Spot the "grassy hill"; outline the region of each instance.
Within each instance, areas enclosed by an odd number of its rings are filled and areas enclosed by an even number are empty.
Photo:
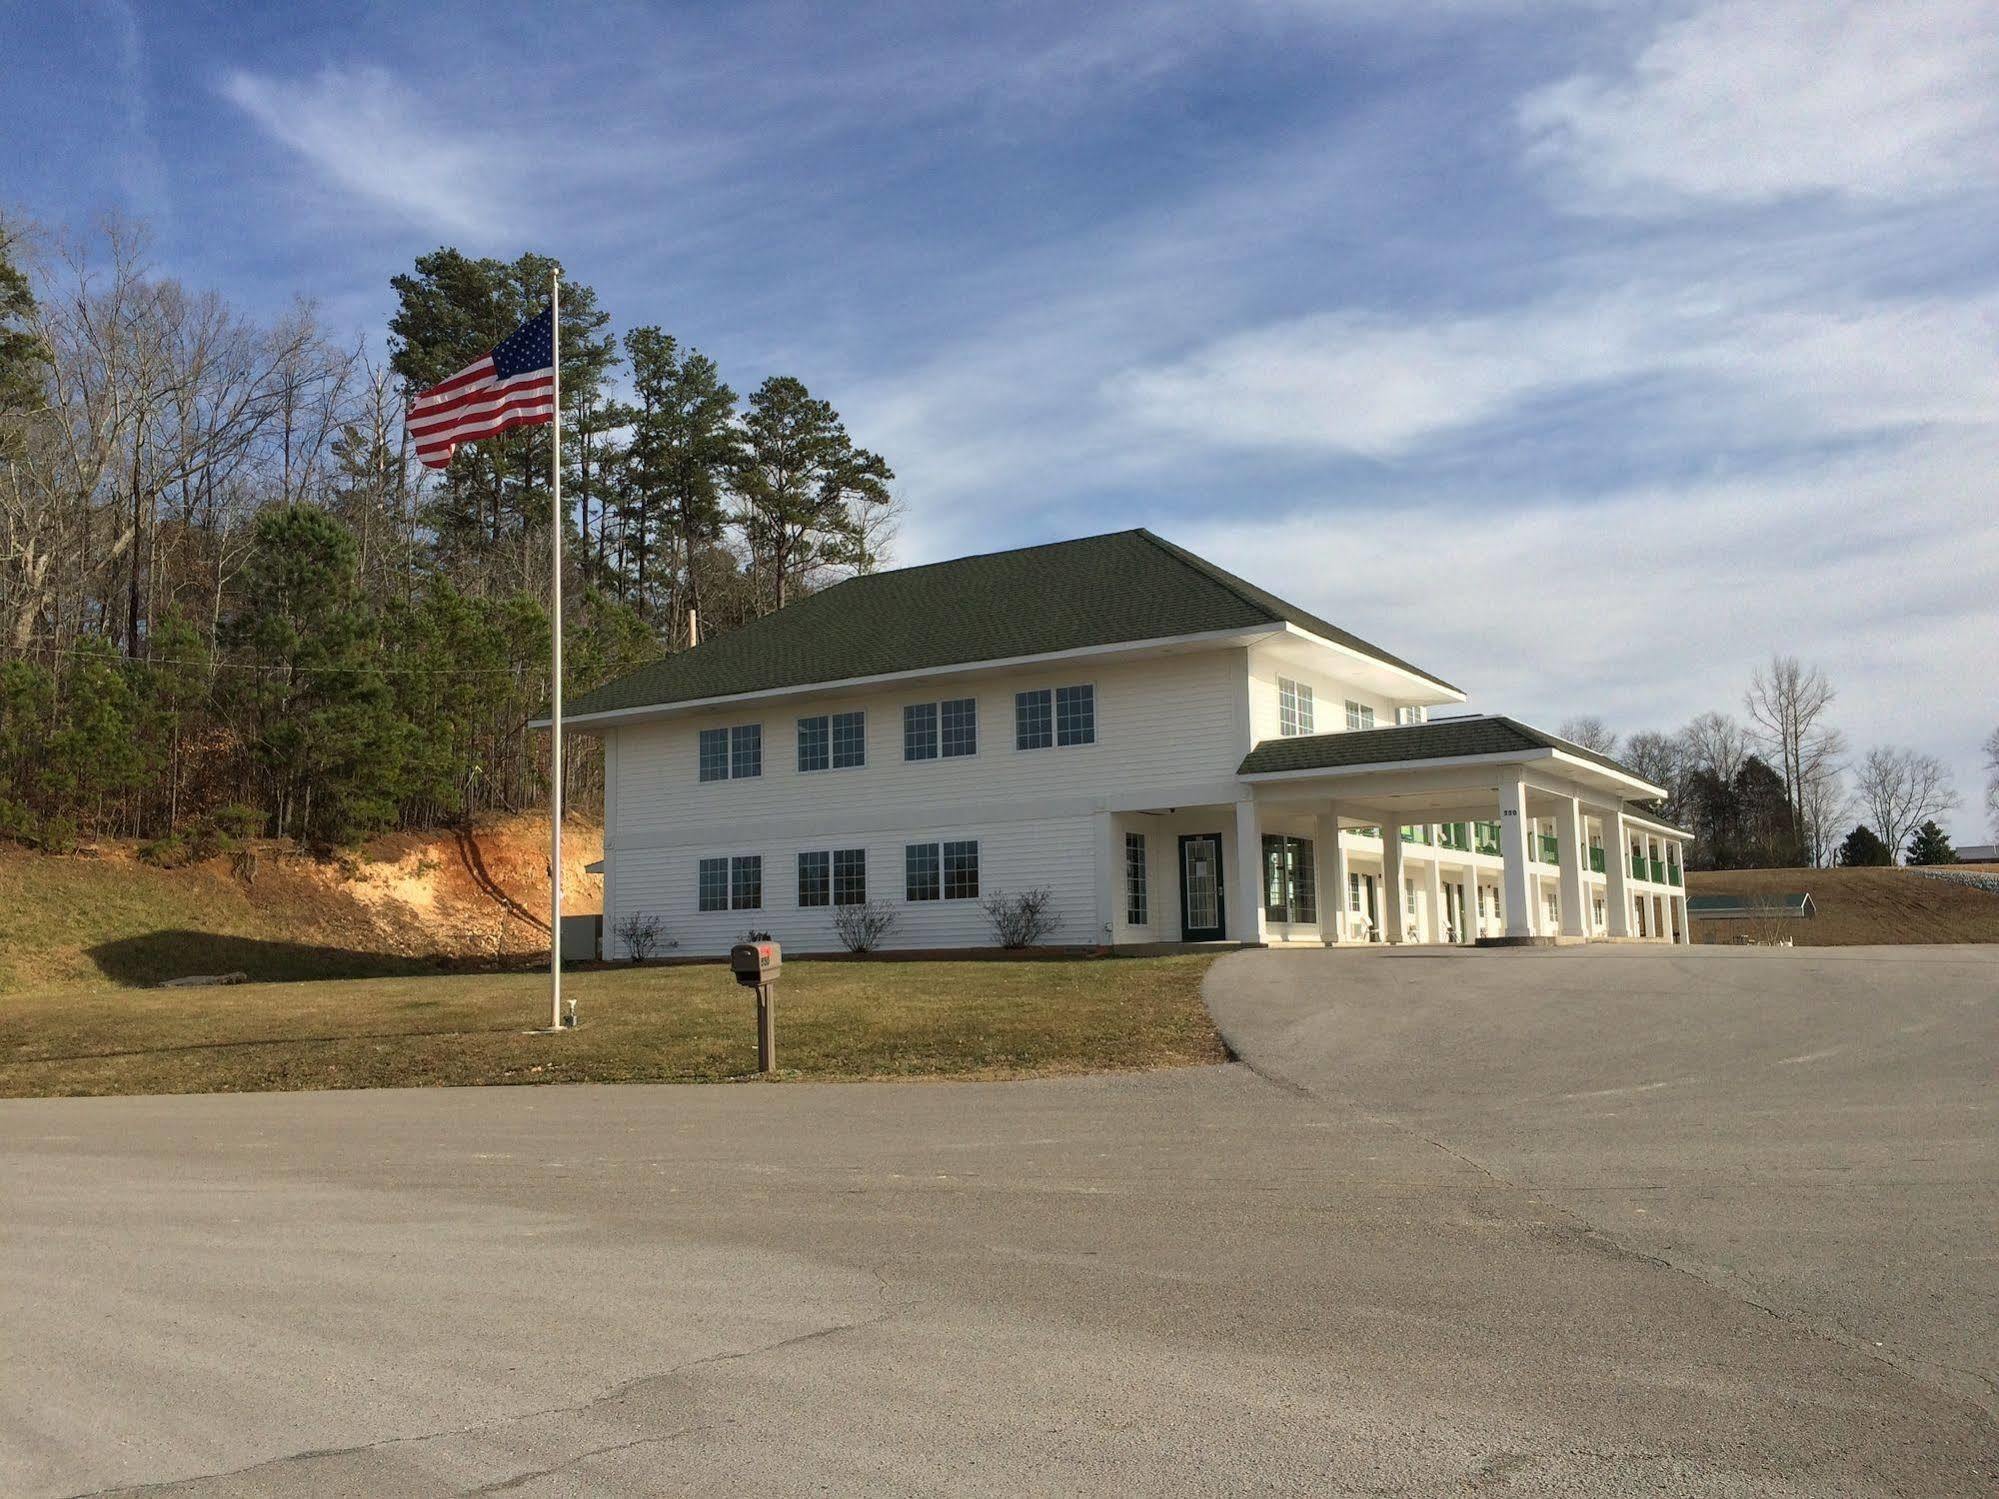
[[[1840,868],[1688,872],[1688,895],[1770,896],[1808,890],[1819,913],[1814,918],[1785,923],[1783,930],[1799,945],[1821,946],[1920,943],[1999,942],[1999,894],[1936,880],[1902,869],[1851,869]],[[1694,934],[1696,941],[1734,941],[1739,934],[1740,922],[1705,922],[1695,918]]]
[[[467,833],[388,837],[350,856],[324,863],[283,844],[259,845],[252,864],[221,858],[174,871],[149,867],[130,846],[113,844],[73,856],[49,856],[0,845],[0,994],[47,986],[146,987],[177,976],[241,971],[258,981],[386,976],[501,962],[546,950],[546,825],[536,818],[485,821]],[[565,896],[569,910],[596,911],[601,899],[601,880],[582,869],[601,847],[597,829],[578,826],[565,836]]]

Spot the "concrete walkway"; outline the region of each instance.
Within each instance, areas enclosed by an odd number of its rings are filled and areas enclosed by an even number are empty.
[[[1864,1064],[1801,1060],[1836,1043],[1803,1014],[1752,1016],[1700,1046],[1638,1017],[1640,992],[1716,1027],[1728,1006],[1683,992],[1709,983],[1701,953],[1627,962],[1593,954],[1247,953],[1216,968],[1216,1008],[1267,1080],[1240,1066],[1036,1084],[558,1088],[1,1103],[0,1493],[29,1496],[139,1489],[180,1494],[1359,1494],[1990,1495],[1999,1472],[1999,1434],[1971,1373],[1991,1347],[1991,1115],[1965,1088],[1992,1033],[1978,996],[1900,998],[1908,965],[1859,959],[1824,980],[1863,988],[1834,1013],[1886,1009],[1865,1036],[1901,1036],[1936,1105],[1899,1104]],[[1737,1277],[1672,1268],[1627,1222],[1731,1184]],[[1837,1231],[1884,1262],[1885,1299],[1816,1236]],[[1721,1117],[1704,1144],[1698,1109],[1655,1112],[1690,1072]],[[1730,1105],[1725,1066],[1777,1077],[1762,1103]],[[1748,1204],[1759,1191],[1785,1215],[1795,1272]],[[1908,1311],[1934,1290],[1957,1298],[1955,1317]],[[1399,986],[1407,1002],[1351,999],[1360,982]],[[1823,1285],[1826,1321],[1783,1298]],[[1552,1056],[1512,1037],[1515,1023],[1539,1024]],[[1929,1258],[1953,1244],[1965,1265],[1947,1276]],[[1605,1128],[1642,1107],[1655,1130]],[[1449,1122],[1458,1108],[1513,1144]],[[1393,1080],[1409,1047],[1437,1054]],[[1991,974],[1964,958],[1950,985]]]

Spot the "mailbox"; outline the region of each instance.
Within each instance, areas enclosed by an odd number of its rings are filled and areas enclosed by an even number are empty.
[[[760,987],[775,982],[782,967],[781,945],[775,942],[738,943],[731,950],[731,968],[738,983],[747,987]]]
[[[774,1005],[775,984],[782,966],[781,945],[773,941],[739,943],[731,949],[730,967],[738,984],[756,991],[759,1072],[767,1075],[776,1072]]]

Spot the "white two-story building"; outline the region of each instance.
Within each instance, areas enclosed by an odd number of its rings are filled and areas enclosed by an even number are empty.
[[[1641,806],[1664,792],[1614,761],[1504,717],[1431,714],[1465,701],[1460,689],[1140,529],[858,577],[598,688],[576,703],[569,726],[604,736],[606,773],[604,887],[606,956],[626,956],[616,930],[633,913],[651,917],[682,954],[720,953],[749,929],[767,930],[794,952],[837,951],[837,908],[871,901],[894,912],[886,948],[949,949],[993,942],[981,897],[1045,887],[1060,923],[1048,941],[1077,946],[1688,939],[1682,872],[1685,835]]]

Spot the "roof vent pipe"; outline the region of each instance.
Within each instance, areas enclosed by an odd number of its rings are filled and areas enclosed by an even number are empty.
[[[690,607],[687,612],[686,626],[687,630],[687,645],[691,648],[699,644],[699,631],[697,611]]]

